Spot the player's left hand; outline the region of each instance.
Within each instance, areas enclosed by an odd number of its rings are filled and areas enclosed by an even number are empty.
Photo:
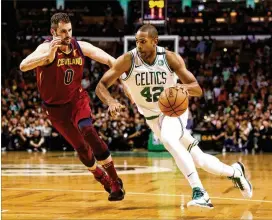
[[[110,116],[114,117],[118,116],[120,111],[123,109],[126,109],[124,108],[126,107],[118,102],[113,102],[115,103],[111,103],[108,108],[108,113],[109,111]]]
[[[177,83],[175,86],[176,89],[182,89],[186,94],[187,92],[188,97],[189,96],[189,92],[186,84],[183,84]]]

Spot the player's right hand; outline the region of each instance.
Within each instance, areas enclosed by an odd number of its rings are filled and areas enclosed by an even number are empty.
[[[55,54],[57,50],[61,45],[61,38],[57,37],[55,38],[50,42],[49,49],[49,57],[50,61],[53,61],[55,58]]]
[[[126,107],[118,102],[114,102],[110,104],[108,108],[108,113],[109,111],[110,116],[114,118],[119,115],[119,113],[122,109],[126,109],[124,108]]]

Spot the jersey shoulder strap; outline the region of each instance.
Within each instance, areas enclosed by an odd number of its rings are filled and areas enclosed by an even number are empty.
[[[121,77],[122,80],[125,81],[129,78],[134,69],[135,63],[135,61],[137,57],[137,51],[135,47],[134,49],[128,52],[129,54],[130,52],[131,58],[131,63],[130,70],[125,73],[122,74]]]

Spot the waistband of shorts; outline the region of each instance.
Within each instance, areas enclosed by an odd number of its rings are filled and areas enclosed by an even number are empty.
[[[152,120],[157,118],[161,115],[155,115],[153,116],[145,117],[146,120]]]
[[[49,108],[53,107],[51,108],[57,108],[66,106],[71,103],[69,102],[62,104],[49,104],[43,101],[42,100],[42,104],[46,107],[51,107]]]

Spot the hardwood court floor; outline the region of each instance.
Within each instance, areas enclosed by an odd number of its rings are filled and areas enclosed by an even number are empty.
[[[108,194],[103,189],[101,185],[97,183],[80,162],[73,152],[64,153],[60,152],[43,153],[9,152],[2,154],[2,219],[41,219],[159,219],[272,219],[272,154],[254,155],[230,154],[217,156],[223,161],[230,164],[236,161],[242,161],[246,167],[246,173],[254,187],[253,198],[249,200],[243,199],[238,189],[233,188],[232,182],[224,177],[215,176],[199,170],[200,177],[213,202],[215,209],[208,212],[189,212],[186,207],[186,203],[190,200],[191,190],[184,178],[177,168],[172,158],[165,153],[156,153],[115,155],[114,158],[126,190],[126,198],[120,202],[108,202],[107,198]]]

